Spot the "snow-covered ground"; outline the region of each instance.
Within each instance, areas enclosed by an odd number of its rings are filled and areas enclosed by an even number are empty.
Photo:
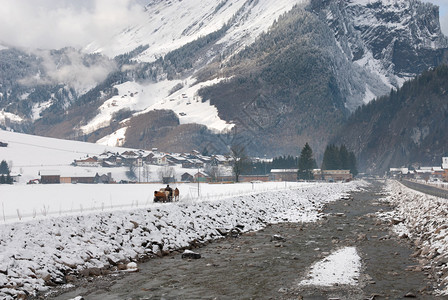
[[[418,255],[421,269],[429,268],[439,283],[439,293],[444,296],[448,296],[448,200],[441,198],[424,194],[405,187],[396,181],[390,180],[387,186],[389,195],[384,200],[395,206],[394,211],[390,214],[380,214],[381,217],[393,220],[394,227],[394,231],[403,237],[409,237],[414,243],[417,249],[416,255]]]
[[[306,278],[299,283],[299,285],[323,286],[346,285],[358,285],[358,281],[361,270],[361,259],[355,247],[346,247],[336,251],[320,261],[316,262],[310,269],[309,273]]]
[[[89,213],[79,212],[72,216],[53,217],[32,221],[0,225],[0,296],[4,299],[11,299],[21,293],[32,293],[49,290],[47,284],[64,284],[68,276],[91,272],[100,273],[113,268],[116,264],[136,261],[141,257],[158,254],[188,247],[192,241],[201,242],[222,237],[222,233],[240,227],[244,232],[262,229],[267,223],[290,222],[307,222],[317,220],[320,216],[319,210],[325,203],[338,199],[345,193],[358,187],[360,182],[343,183],[299,184],[293,188],[235,197],[225,197],[202,201],[183,201],[165,204],[145,203],[138,208],[125,210]],[[236,184],[219,186],[229,193],[240,186]],[[127,201],[128,195],[113,194],[117,201]],[[108,185],[98,185],[105,194],[110,193]],[[87,186],[79,185],[79,192]],[[64,195],[59,201],[65,202]],[[84,201],[82,195],[78,201]],[[51,198],[51,191],[46,195]]]

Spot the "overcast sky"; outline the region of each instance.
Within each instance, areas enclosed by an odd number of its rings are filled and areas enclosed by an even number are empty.
[[[9,45],[36,48],[50,49],[61,48],[66,46],[83,47],[92,41],[108,40],[120,29],[124,28],[144,17],[142,4],[149,0],[1,0],[0,11],[0,42]],[[440,6],[441,23],[443,32],[448,36],[448,0],[422,0],[426,2],[431,2]]]
[[[448,0],[423,0],[423,2],[430,2],[439,6],[440,8],[439,13],[440,17],[440,21],[443,33],[448,36]]]
[[[138,4],[141,0],[1,0],[0,11],[0,41],[10,45],[45,49],[69,46],[82,47],[94,40],[109,39],[117,30],[125,27],[143,16],[143,6]]]

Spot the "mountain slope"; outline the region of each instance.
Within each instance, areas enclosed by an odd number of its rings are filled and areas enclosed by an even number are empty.
[[[405,83],[403,87],[358,109],[349,119],[347,123],[334,138],[335,141],[345,144],[348,148],[353,149],[359,158],[360,168],[365,171],[381,173],[392,167],[427,165],[440,165],[441,157],[448,155],[448,88],[448,66],[442,66],[426,72],[414,80]]]
[[[281,0],[274,5],[268,0],[216,0],[168,1],[154,0],[145,5],[145,19],[136,18],[135,25],[125,29],[112,40],[105,42],[94,42],[84,49],[96,54],[74,54],[70,50],[53,51],[48,55],[36,54],[30,59],[39,62],[26,67],[27,60],[21,51],[8,49],[0,51],[18,51],[15,55],[16,65],[25,62],[23,70],[2,93],[9,98],[0,105],[8,115],[8,122],[2,122],[0,112],[0,125],[38,134],[95,141],[115,140],[110,135],[124,134],[124,139],[161,148],[168,142],[161,139],[140,140],[138,126],[130,126],[140,115],[159,110],[172,110],[178,120],[178,126],[197,124],[195,132],[214,135],[223,146],[214,146],[208,137],[204,138],[215,149],[224,149],[233,143],[244,142],[252,154],[273,155],[296,152],[302,144],[309,141],[316,154],[322,153],[330,137],[357,107],[402,85],[404,81],[443,62],[448,43],[440,30],[437,7],[417,0],[365,0],[357,1],[315,0],[305,1]],[[71,74],[70,69],[83,71],[90,80],[74,85],[72,78],[60,74]],[[202,147],[202,140],[195,135],[190,141],[174,138],[184,145]],[[8,78],[8,68],[0,68],[0,79]],[[147,123],[155,122],[157,115],[149,113]],[[27,97],[35,90],[40,91],[41,97]],[[59,60],[62,68],[46,63]],[[15,117],[22,120],[12,124]]]

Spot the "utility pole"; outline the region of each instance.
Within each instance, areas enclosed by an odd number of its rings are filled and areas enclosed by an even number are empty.
[[[197,186],[198,192],[198,199],[200,196],[200,189],[199,174],[199,165],[198,167],[198,171],[197,176],[198,174],[197,178],[198,188]]]

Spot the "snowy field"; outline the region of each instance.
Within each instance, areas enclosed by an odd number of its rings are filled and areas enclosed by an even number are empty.
[[[46,185],[0,185],[0,220],[1,224],[51,217],[117,210],[140,208],[146,208],[154,205],[153,201],[154,191],[166,186],[159,183],[155,184],[68,184]],[[317,185],[317,183],[277,182],[264,183],[214,184],[200,184],[198,194],[198,185],[193,183],[171,184],[173,188],[177,187],[180,192],[180,203],[188,203],[206,201],[217,201],[223,199],[269,191],[281,191],[287,189],[308,187]]]
[[[440,295],[448,296],[448,200],[424,194],[405,187],[398,182],[390,180],[387,187],[389,194],[384,200],[395,206],[394,211],[390,214],[379,214],[384,218],[393,220],[394,227],[394,231],[402,237],[409,237],[413,242],[418,251],[414,254],[419,257],[420,264],[419,269],[427,269],[432,270],[439,284],[439,289]]]

